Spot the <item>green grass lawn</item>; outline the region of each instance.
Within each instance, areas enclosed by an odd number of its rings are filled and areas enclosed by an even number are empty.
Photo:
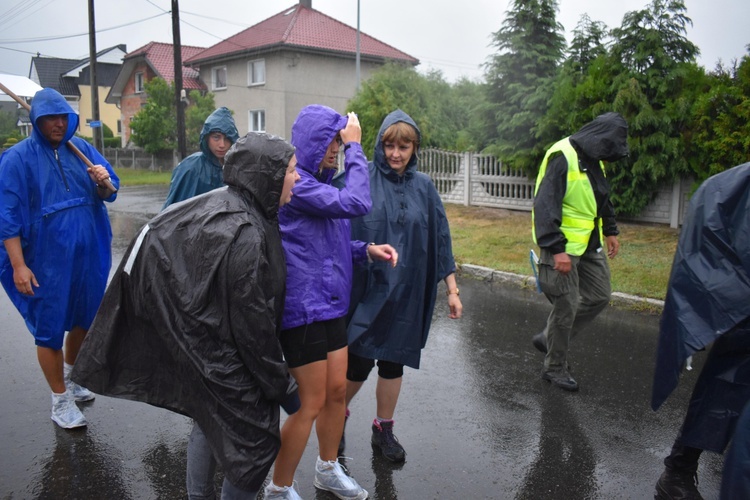
[[[455,258],[459,264],[472,264],[508,272],[532,276],[529,260],[529,250],[535,247],[531,238],[531,213],[479,207],[468,207],[447,203],[445,207],[450,224]],[[679,231],[662,225],[653,225],[619,222],[618,226],[621,233],[619,237],[620,249],[618,256],[610,261],[612,276],[612,286],[614,291],[656,299],[664,299]]]
[[[124,168],[116,168],[115,171],[120,180],[121,186],[150,185],[168,185],[171,178],[171,172],[159,172],[142,169]]]
[[[529,260],[529,250],[534,246],[531,237],[531,213],[480,207],[466,207],[462,205],[445,204],[446,210],[450,224],[455,258],[459,264],[471,264],[523,275],[532,275]],[[610,261],[613,291],[664,300],[679,231],[662,225],[627,223],[619,222],[618,226],[621,232],[618,238],[621,246],[618,256]],[[168,185],[172,173],[123,168],[116,170],[123,186],[154,184]]]

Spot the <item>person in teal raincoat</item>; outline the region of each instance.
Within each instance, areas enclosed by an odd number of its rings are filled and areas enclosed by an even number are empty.
[[[63,428],[85,427],[87,421],[74,402],[94,399],[93,393],[71,381],[69,376],[81,345],[101,302],[111,266],[111,228],[104,201],[113,202],[117,196],[103,184],[109,178],[116,189],[120,182],[113,169],[98,151],[82,139],[74,137],[80,118],[57,91],[47,88],[36,93],[32,101],[30,116],[33,134],[8,150],[0,158],[0,236],[4,243],[0,249],[0,281],[35,339],[39,364],[52,391],[52,420]],[[95,165],[90,168],[67,147],[68,142],[74,145]]]
[[[463,313],[455,276],[456,270],[448,221],[440,197],[429,176],[417,171],[421,132],[412,118],[401,110],[396,110],[386,117],[378,133],[373,160],[369,165],[372,211],[351,221],[352,239],[371,242],[387,242],[398,250],[400,265],[392,268],[386,263],[376,262],[362,268],[355,268],[348,321],[349,354],[347,376],[347,405],[362,386],[378,359],[377,414],[372,426],[372,443],[389,461],[400,462],[405,461],[405,451],[393,434],[393,418],[400,391],[404,365],[419,369],[422,348],[426,345],[440,280],[445,282],[450,317],[457,320]],[[345,444],[342,436],[341,452]]]
[[[225,155],[229,149],[237,140],[239,136],[231,111],[225,107],[220,107],[206,118],[200,136],[200,145],[201,151],[187,157],[174,169],[167,198],[163,208],[167,207],[171,204],[185,200],[223,186],[222,169]]]

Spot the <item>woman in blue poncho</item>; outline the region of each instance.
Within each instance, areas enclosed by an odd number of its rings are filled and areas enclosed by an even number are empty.
[[[400,265],[392,269],[381,263],[372,263],[367,267],[354,270],[348,327],[349,355],[347,377],[347,405],[359,390],[378,359],[379,375],[376,392],[377,414],[372,426],[372,444],[380,450],[385,458],[398,463],[405,461],[405,451],[393,434],[393,418],[401,386],[404,365],[419,369],[421,349],[425,346],[430,327],[439,281],[445,281],[450,318],[461,318],[462,308],[455,277],[455,266],[448,223],[441,200],[429,176],[417,171],[418,151],[421,137],[420,130],[410,116],[399,109],[386,116],[378,134],[373,160],[369,165],[372,211],[351,221],[352,240],[373,241],[386,241],[398,250]]]

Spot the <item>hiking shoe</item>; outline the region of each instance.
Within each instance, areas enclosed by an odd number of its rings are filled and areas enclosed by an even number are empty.
[[[372,426],[372,435],[371,442],[373,446],[379,448],[385,458],[393,462],[405,462],[405,451],[393,433],[394,420],[388,420],[379,422],[375,419]]]
[[[65,379],[65,385],[67,390],[72,396],[75,402],[84,402],[93,400],[95,398],[95,394],[86,388],[81,386],[69,379]]]
[[[272,480],[264,489],[264,500],[302,500],[302,497],[296,492],[296,482],[295,480],[291,486],[285,486],[281,487],[274,484]]]
[[[564,390],[573,392],[578,391],[579,387],[577,383],[569,373],[567,369],[561,369],[557,370],[553,370],[543,371],[541,378],[550,382],[554,385]]]
[[[539,351],[546,354],[547,352],[547,347],[546,338],[543,331],[535,335],[532,338],[532,342],[534,347]]]
[[[704,500],[697,488],[697,474],[693,472],[676,470],[675,469],[666,468],[656,483],[654,498],[658,500]]]
[[[368,492],[361,487],[354,479],[347,475],[339,462],[335,461],[322,461],[319,456],[316,462],[314,484],[316,488],[328,491],[332,493],[341,500],[365,500],[368,496]]]
[[[52,406],[51,419],[59,426],[66,429],[71,429],[86,426],[87,422],[84,416],[78,408],[71,394],[67,391],[62,394],[52,393]]]
[[[342,434],[339,445],[338,450],[338,456],[342,456],[344,454],[345,450],[345,432],[346,422],[347,422],[350,415],[350,411],[347,407],[345,418],[344,429],[342,430]]]

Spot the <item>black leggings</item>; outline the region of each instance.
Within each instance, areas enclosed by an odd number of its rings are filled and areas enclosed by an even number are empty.
[[[348,357],[347,380],[354,382],[364,382],[375,364],[375,360],[362,357],[354,354],[350,350]],[[378,370],[378,375],[384,379],[396,379],[402,377],[404,365],[383,360],[377,360]]]

